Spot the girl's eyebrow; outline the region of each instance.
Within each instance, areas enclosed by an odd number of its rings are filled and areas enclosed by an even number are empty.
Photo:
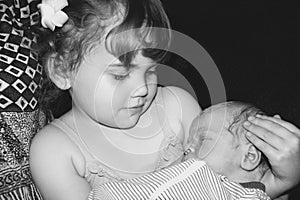
[[[128,66],[126,66],[122,63],[117,63],[113,64],[109,64],[108,66],[114,68],[114,67],[123,68],[133,68],[137,66],[138,65],[132,64],[131,64]]]
[[[130,64],[127,66],[126,66],[122,63],[112,63],[114,64],[109,64],[108,66],[113,68],[113,67],[128,68],[126,69],[135,68],[140,66],[144,66],[140,64]],[[147,63],[149,64],[144,64],[148,66],[149,66],[149,68],[157,66],[157,63]]]
[[[112,67],[124,67],[124,64],[120,63],[115,63],[117,64],[110,64],[107,66]]]

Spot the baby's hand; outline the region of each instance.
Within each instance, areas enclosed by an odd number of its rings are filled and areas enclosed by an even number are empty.
[[[267,156],[271,165],[271,169],[265,174],[262,181],[266,186],[267,192],[270,197],[274,198],[294,187],[300,182],[300,130],[296,126],[277,117],[272,117],[262,116],[258,115],[257,117],[250,117],[246,123],[245,121],[244,127],[250,132],[247,132],[247,138]]]

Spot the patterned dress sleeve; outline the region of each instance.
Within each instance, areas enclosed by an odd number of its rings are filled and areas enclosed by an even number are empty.
[[[1,0],[0,3],[0,103],[0,199],[8,199],[13,200],[18,199],[37,200],[42,199],[39,192],[33,183],[29,169],[29,148],[31,140],[38,130],[45,125],[46,121],[45,115],[40,110],[38,102],[41,88],[43,68],[39,61],[37,52],[32,49],[37,40],[37,36],[33,30],[36,27],[40,26],[39,21],[39,13],[37,8],[38,0]]]

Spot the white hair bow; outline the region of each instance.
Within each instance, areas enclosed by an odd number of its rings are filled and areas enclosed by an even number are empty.
[[[42,0],[42,3],[38,5],[39,10],[40,8],[41,14],[41,23],[44,28],[48,28],[54,31],[55,27],[62,27],[64,23],[68,20],[68,18],[67,14],[62,11],[63,8],[67,6],[68,6],[68,4],[67,0]]]

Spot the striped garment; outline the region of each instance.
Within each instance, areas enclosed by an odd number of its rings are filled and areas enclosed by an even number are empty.
[[[263,190],[255,188],[246,188],[239,184],[228,180],[225,176],[218,175],[211,170],[204,161],[191,159],[184,162],[162,170],[160,171],[139,177],[124,181],[106,183],[93,190],[90,194],[88,200],[147,200],[203,200],[237,200],[235,199],[244,200],[268,200],[270,199]]]

